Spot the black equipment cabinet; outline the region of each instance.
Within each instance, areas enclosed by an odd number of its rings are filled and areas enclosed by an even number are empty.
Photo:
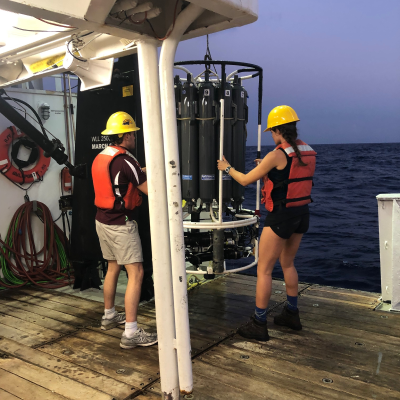
[[[135,120],[140,130],[136,132],[136,148],[134,154],[141,166],[145,166],[145,161],[138,67],[137,54],[117,59],[114,65],[112,80],[110,85],[103,87],[78,93],[77,110],[75,160],[77,164],[86,163],[88,180],[74,179],[72,227],[72,240],[71,249],[75,272],[78,278],[83,274],[85,269],[91,269],[103,260],[95,227],[96,208],[94,204],[94,191],[91,176],[91,167],[95,157],[109,144],[107,137],[102,137],[101,132],[105,129],[108,118],[115,112],[124,111],[130,114]],[[143,195],[143,200],[137,220],[142,244],[144,261],[144,278],[142,288],[142,298],[147,298],[153,294],[152,273],[152,264],[149,217],[147,196]]]

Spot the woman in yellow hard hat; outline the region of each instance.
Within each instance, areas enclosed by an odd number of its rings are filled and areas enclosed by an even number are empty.
[[[257,270],[256,304],[255,311],[249,322],[237,331],[242,337],[265,341],[269,340],[266,318],[268,303],[270,298],[272,286],[272,273],[275,263],[279,259],[284,275],[287,294],[287,302],[281,314],[274,319],[275,324],[283,325],[296,330],[302,329],[297,306],[298,286],[298,277],[294,262],[303,234],[307,232],[309,224],[309,214],[308,205],[311,201],[312,178],[315,170],[315,151],[308,145],[297,138],[298,134],[296,125],[299,119],[295,111],[290,106],[278,106],[271,111],[268,117],[267,127],[264,131],[271,131],[276,148],[265,156],[263,160],[256,160],[257,166],[247,174],[240,173],[231,166],[225,158],[218,160],[218,169],[224,171],[242,185],[246,186],[260,179],[264,180],[264,186],[262,190],[262,201],[269,212],[266,218],[260,240],[258,265]]]

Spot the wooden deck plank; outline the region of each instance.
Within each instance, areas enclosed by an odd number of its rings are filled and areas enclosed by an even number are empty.
[[[201,360],[206,363],[218,367],[222,369],[221,374],[226,375],[230,375],[233,373],[240,373],[241,376],[246,376],[251,383],[256,387],[258,382],[264,381],[269,383],[273,382],[273,389],[269,387],[264,388],[263,392],[266,399],[273,398],[290,399],[294,396],[292,392],[296,392],[297,398],[309,398],[322,400],[328,398],[334,400],[340,400],[344,398],[351,400],[359,400],[359,397],[352,396],[344,397],[345,393],[331,392],[323,387],[322,390],[317,386],[305,381],[271,370],[249,363],[245,363],[230,357],[226,357],[226,352],[221,352],[218,348],[213,352],[207,352],[201,356]],[[237,387],[240,385],[240,381],[236,383]],[[246,352],[247,356],[250,352]],[[327,396],[329,393],[330,397]]]
[[[12,301],[7,298],[0,297],[0,305],[1,304],[6,304],[10,302],[10,301]],[[0,295],[1,297],[1,294],[7,292],[5,291],[1,291],[0,289]]]
[[[75,381],[79,382],[92,388],[108,394],[113,397],[125,398],[132,393],[132,385],[120,382],[100,374],[81,367],[69,362],[43,352],[29,348],[11,340],[4,339],[0,341],[0,350],[25,362],[30,363],[38,367],[55,372]]]
[[[231,387],[236,394],[231,399],[255,399],[262,398],[272,400],[309,400],[310,396],[305,396],[297,392],[295,387],[293,391],[285,388],[281,388],[276,386],[275,382],[257,378],[253,375],[250,375],[243,370],[225,370],[226,364],[222,364],[216,365],[209,362],[204,362],[201,358],[194,361],[193,368],[194,376],[203,377],[208,381],[209,392],[213,394],[214,388],[221,384]]]
[[[21,310],[24,310],[41,316],[48,317],[55,320],[60,322],[69,324],[75,327],[83,327],[88,324],[93,322],[92,321],[67,314],[51,309],[40,306],[33,304],[16,300],[12,300],[5,305]]]
[[[233,341],[229,341],[230,348],[235,348],[243,354],[247,354],[252,351],[257,347],[256,351],[265,358],[273,360],[280,366],[281,361],[289,363],[295,366],[309,368],[318,371],[320,375],[324,374],[327,376],[333,374],[385,387],[389,389],[399,390],[399,382],[398,378],[400,370],[386,363],[387,355],[384,355],[380,366],[379,374],[377,374],[377,363],[378,359],[376,353],[368,352],[357,352],[351,356],[345,356],[336,351],[330,351],[323,346],[319,348],[309,347],[307,341],[299,345],[293,345],[284,340],[271,340],[266,343],[246,341],[237,336]]]
[[[53,319],[48,317],[39,315],[29,311],[25,309],[16,308],[9,305],[0,305],[0,313],[20,319],[27,322],[32,323],[39,325],[44,328],[46,328],[62,333],[68,333],[76,330],[76,327]]]
[[[189,308],[189,318],[194,320],[199,317],[206,321],[210,324],[220,326],[222,327],[234,325],[239,321],[239,323],[243,323],[249,317],[244,312],[240,313],[231,313],[226,311],[222,308],[214,308],[198,307],[192,304]],[[143,315],[154,316],[156,315],[154,309],[149,308],[142,308],[138,311]],[[207,318],[203,317],[207,314]]]
[[[320,292],[328,295],[331,294],[335,294],[335,296],[330,298],[337,298],[336,294],[337,295],[343,295],[344,297],[351,296],[360,296],[366,298],[375,300],[380,297],[379,293],[363,291],[354,289],[337,288],[337,287],[319,285],[315,284],[316,285],[310,285],[309,289],[305,292],[310,293],[315,293]]]
[[[160,400],[160,394],[157,394],[150,391],[147,391],[135,397],[134,398],[134,399],[139,400]]]
[[[307,296],[315,302],[313,303],[318,303],[325,300],[325,301],[330,299],[335,301],[338,307],[345,307],[349,306],[356,307],[360,307],[364,309],[374,309],[379,303],[379,301],[370,299],[366,300],[361,300],[358,298],[352,298],[343,296],[343,297],[339,296],[335,299],[330,297],[325,296],[322,292],[318,297],[316,294],[310,295],[306,292],[301,296]]]
[[[227,285],[231,284],[251,286],[255,288],[257,280],[257,276],[248,276],[236,274],[230,274],[226,276],[225,275],[224,279]],[[272,289],[273,291],[277,290],[281,290],[286,291],[285,282],[281,280],[274,279],[272,283]],[[304,290],[310,286],[310,284],[304,283],[298,283],[299,291]]]
[[[29,288],[31,289],[20,289],[19,292],[28,295],[46,300],[50,300],[56,302],[66,305],[78,308],[83,310],[95,312],[103,316],[104,310],[104,305],[101,303],[87,299],[79,297],[79,298],[63,293],[52,290],[44,291],[40,290],[36,290]]]
[[[0,389],[0,399],[3,400],[23,400],[19,397],[17,397],[10,393],[5,391],[2,389]]]
[[[304,330],[297,332],[272,324],[273,316],[279,313],[287,296],[283,281],[274,281],[268,323],[271,340],[265,343],[246,341],[235,334],[235,330],[253,313],[256,276],[228,275],[193,289],[188,294],[192,345],[195,399],[227,399],[234,400],[285,399],[353,400],[365,399],[390,400],[400,398],[400,316],[371,310],[377,305],[377,294],[306,284],[300,284],[299,308]],[[50,290],[24,288],[20,290],[0,294],[0,351],[16,357],[13,362],[22,362],[39,370],[69,379],[101,394],[122,399],[124,395],[141,399],[160,398],[158,346],[122,350],[119,346],[123,325],[108,331],[100,331],[100,321],[103,310],[102,303]],[[139,306],[138,324],[151,332],[156,330],[154,301]],[[13,376],[25,385],[33,384],[28,375]],[[58,334],[52,343],[44,343],[49,334]],[[19,398],[19,394],[0,385],[0,389]],[[322,383],[322,377],[334,379],[332,384]],[[49,389],[36,380],[38,390]],[[68,398],[64,392],[56,391],[60,399]],[[250,359],[240,359],[242,354],[250,354]],[[5,370],[0,364],[0,373],[7,374]],[[144,387],[148,388],[143,394],[139,391]],[[25,346],[37,347],[27,351]]]
[[[85,310],[70,306],[60,303],[49,300],[45,300],[40,298],[28,295],[15,293],[16,294],[7,294],[7,297],[18,301],[43,307],[48,309],[53,310],[73,316],[87,320],[97,320],[101,319],[101,315],[98,313]]]
[[[268,318],[270,338],[269,344],[273,344],[275,340],[279,339],[278,343],[284,342],[288,347],[293,346],[300,350],[305,344],[309,351],[310,356],[315,356],[318,354],[326,354],[334,360],[336,359],[343,360],[355,360],[364,355],[373,355],[373,359],[376,361],[380,352],[385,356],[385,362],[397,368],[400,367],[400,359],[398,351],[393,352],[384,348],[378,343],[366,343],[362,346],[358,345],[356,341],[352,338],[335,333],[319,331],[307,331],[304,327],[302,332],[294,332],[288,329],[274,326],[272,320]],[[303,355],[307,358],[307,353]]]
[[[21,378],[34,383],[56,394],[63,396],[68,399],[75,400],[80,400],[84,398],[100,400],[112,400],[112,396],[89,387],[85,385],[51,371],[44,369],[15,358],[0,359],[0,368],[20,377]]]
[[[264,352],[260,351],[260,346],[255,342],[246,342],[246,351],[240,350],[232,346],[223,344],[219,346],[212,351],[202,355],[203,360],[210,358],[216,358],[216,362],[225,363],[236,370],[240,369],[240,365],[235,368],[235,363],[244,363],[250,366],[250,370],[255,366],[254,371],[268,378],[264,371],[259,371],[259,369],[264,369],[275,372],[274,378],[274,382],[279,385],[278,378],[281,379],[281,386],[287,381],[287,377],[296,379],[296,389],[304,394],[314,395],[321,398],[340,399],[354,397],[359,397],[367,399],[379,395],[386,399],[391,399],[400,398],[400,392],[394,392],[395,388],[387,389],[370,383],[366,383],[350,377],[344,377],[339,374],[330,373],[283,360],[278,361],[274,358],[266,357]],[[325,378],[330,379],[334,382],[328,384],[323,382]],[[248,359],[241,358],[245,354]],[[400,387],[397,379],[397,388]]]
[[[364,318],[356,318],[356,320],[350,319],[349,317],[337,316],[332,312],[327,316],[316,312],[315,309],[302,307],[301,310],[301,315],[302,321],[310,321],[319,323],[323,321],[327,322],[331,325],[335,325],[337,327],[345,327],[363,331],[371,333],[375,333],[379,335],[383,335],[400,339],[400,330],[398,325],[390,324],[383,322],[381,318],[375,318],[371,316],[364,315]],[[375,313],[372,310],[368,313]],[[388,329],[381,329],[385,327]]]
[[[294,332],[284,327],[278,327],[274,326],[272,319],[268,318],[269,325],[271,328],[270,337],[284,338],[289,341],[300,345],[305,340],[309,341],[311,345],[315,344],[317,348],[322,343],[328,348],[330,347],[336,350],[338,345],[344,349],[349,348],[353,348],[366,349],[371,351],[388,353],[399,354],[399,346],[390,342],[391,337],[384,335],[377,337],[373,334],[363,331],[346,328],[341,329],[337,328],[333,325],[318,323],[313,323],[311,327],[311,321],[303,321],[303,330],[299,332]],[[379,342],[380,338],[384,339],[388,342]],[[393,338],[397,341],[399,338]]]
[[[223,399],[236,400],[259,400],[264,397],[251,394],[251,398],[245,397],[249,395],[242,390],[239,390],[223,383],[219,382],[215,385],[210,386],[210,379],[201,375],[197,374],[193,376],[193,395],[195,400],[219,400]],[[161,395],[161,385],[158,381],[142,395],[144,397],[135,397],[135,399],[160,399]]]
[[[158,351],[157,346],[143,347],[137,347],[131,350],[125,350],[120,348],[120,339],[90,331],[80,331],[73,335],[61,339],[56,343],[76,352],[81,351],[88,354],[96,355],[105,361],[118,365],[124,365],[116,369],[122,369],[138,371],[156,377],[158,372]],[[51,345],[44,347],[46,348],[51,347]],[[44,350],[42,346],[39,350]]]
[[[150,374],[136,369],[138,361],[136,357],[133,362],[126,362],[115,358],[111,359],[107,357],[109,350],[97,345],[90,346],[86,341],[76,338],[71,338],[67,341],[63,341],[61,344],[57,343],[42,346],[36,349],[43,352],[72,363],[88,370],[96,372],[109,377],[117,381],[122,382],[137,388],[143,387],[153,380],[156,380],[159,376]],[[124,368],[125,373],[118,373],[116,372]]]
[[[137,347],[129,351],[120,348],[120,338],[114,338],[95,332],[87,330],[83,330],[76,333],[74,337],[80,338],[85,340],[92,344],[97,344],[102,345],[108,349],[114,359],[117,360],[136,363],[139,370],[146,371],[155,376],[158,371],[158,347],[157,345],[146,347]]]
[[[400,329],[400,318],[396,318],[396,316],[387,312],[377,311],[372,309],[366,310],[362,307],[358,306],[352,306],[348,305],[344,307],[339,307],[335,301],[329,300],[316,301],[310,297],[306,296],[301,296],[299,299],[299,307],[301,314],[304,312],[311,313],[320,316],[321,319],[328,319],[331,317],[339,318],[345,320],[349,320],[364,324],[365,323],[372,323],[378,326],[390,329]]]
[[[400,338],[380,333],[374,333],[363,330],[361,323],[358,328],[353,328],[346,326],[341,326],[312,319],[308,319],[306,315],[302,315],[303,331],[317,333],[324,332],[332,334],[338,334],[351,340],[355,343],[363,343],[369,346],[376,346],[378,343],[381,350],[385,349],[389,351],[397,352],[400,347]]]
[[[1,366],[2,364],[0,363],[0,388],[9,393],[11,393],[18,398],[22,399],[37,400],[68,400],[66,397],[62,396],[31,382],[5,370]],[[28,399],[27,394],[30,394]]]
[[[26,332],[6,325],[0,324],[0,336],[13,340],[28,346],[34,346],[47,341],[39,335],[31,335]]]
[[[309,291],[307,290],[304,294],[311,297],[327,299],[331,299],[338,300],[341,302],[347,302],[355,304],[361,304],[365,306],[376,306],[379,302],[378,297],[374,298],[362,296],[357,294],[352,294],[344,295],[344,294],[327,291],[320,290],[316,291],[311,290]]]
[[[197,321],[201,321],[201,323],[207,323],[214,326],[224,329],[232,329],[239,326],[248,319],[248,316],[242,316],[235,314],[229,316],[225,315],[218,314],[215,309],[210,309],[208,313],[206,312],[201,313],[198,311],[189,312],[189,317],[190,323]],[[146,315],[155,318],[155,310],[148,308],[141,308],[137,311],[139,315]],[[206,319],[204,315],[208,315]]]
[[[45,328],[35,323],[28,322],[10,315],[0,314],[0,324],[8,326],[25,332],[30,335],[35,335],[40,337],[47,341],[53,340],[61,336],[60,333],[51,329]]]
[[[227,282],[219,282],[217,281],[200,287],[193,290],[194,293],[197,290],[206,291],[221,292],[225,292],[235,294],[241,293],[239,294],[243,295],[250,296],[254,298],[255,294],[255,286],[244,285]]]

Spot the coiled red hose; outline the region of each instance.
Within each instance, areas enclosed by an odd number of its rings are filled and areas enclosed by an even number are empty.
[[[50,211],[46,205],[40,202],[29,201],[20,206],[12,218],[5,240],[0,240],[0,265],[3,277],[0,277],[0,287],[13,288],[31,284],[46,288],[59,288],[70,284],[74,281],[70,273],[70,263],[66,255],[68,248],[68,243],[63,232],[53,221]],[[31,222],[36,215],[43,223],[44,243],[42,249],[37,249],[34,238]]]

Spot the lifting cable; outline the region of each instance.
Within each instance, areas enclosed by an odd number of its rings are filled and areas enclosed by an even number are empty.
[[[11,221],[4,241],[0,239],[0,288],[15,288],[27,285],[35,285],[41,287],[54,289],[69,285],[73,280],[71,273],[71,265],[67,257],[68,249],[68,242],[63,232],[53,221],[50,211],[46,205],[37,201],[28,201],[18,208]],[[35,214],[43,224],[44,242],[42,249],[37,249],[34,239],[34,235],[31,221]]]

